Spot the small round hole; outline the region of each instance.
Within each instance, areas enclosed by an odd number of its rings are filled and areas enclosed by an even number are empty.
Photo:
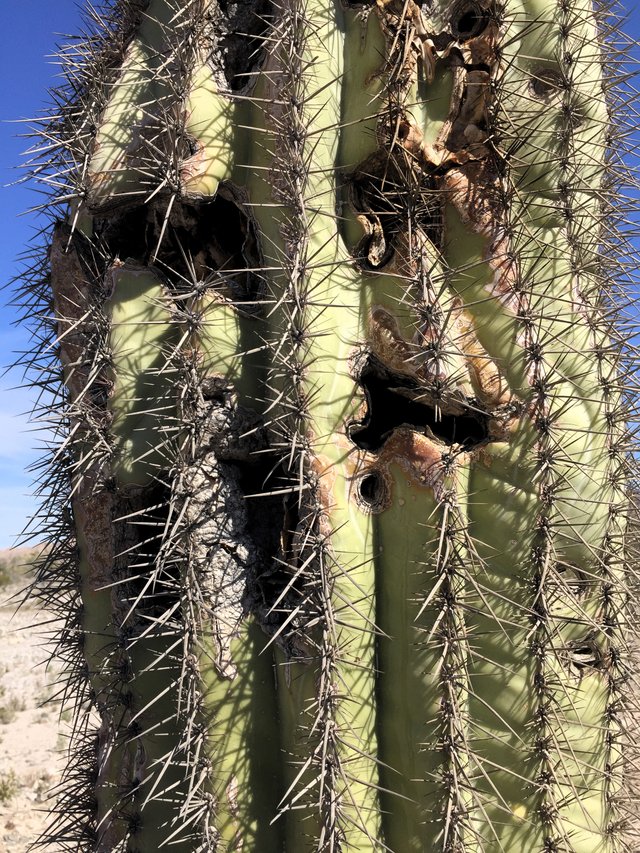
[[[383,488],[382,477],[377,473],[372,473],[367,475],[360,480],[359,487],[360,494],[364,501],[368,503],[377,503],[379,499],[381,490]]]
[[[406,121],[403,121],[399,123],[397,134],[400,140],[405,141],[409,136],[411,131],[411,127],[410,123]]]
[[[574,564],[563,562],[559,562],[556,566],[556,570],[559,586],[565,590],[570,591],[576,594],[587,591],[589,586],[589,577],[581,568]]]
[[[605,658],[602,651],[593,637],[586,637],[581,640],[575,641],[568,646],[565,652],[570,669],[573,674],[580,678],[585,675],[601,670],[605,667]]]
[[[595,645],[591,645],[577,646],[571,649],[570,654],[570,661],[573,668],[579,672],[590,669],[596,669],[602,666],[602,657],[600,652]]]
[[[382,473],[376,470],[371,470],[362,476],[357,483],[357,501],[361,508],[370,512],[379,512],[387,507],[389,494],[386,481]]]
[[[561,73],[552,69],[541,69],[533,74],[530,83],[530,90],[535,97],[545,100],[549,100],[553,95],[560,91],[563,82]]]
[[[464,41],[475,37],[482,33],[488,24],[489,18],[487,13],[474,4],[470,4],[464,6],[460,11],[453,19],[451,24],[453,35],[459,40]]]

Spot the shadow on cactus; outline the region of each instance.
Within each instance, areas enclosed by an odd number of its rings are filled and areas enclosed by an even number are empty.
[[[46,262],[25,284],[25,305],[44,317],[34,367],[48,370],[60,435],[42,517],[52,542],[31,592],[68,617],[56,651],[66,661],[77,732],[57,805],[40,846],[72,851],[286,851],[596,853],[633,849],[632,652],[628,600],[635,583],[628,523],[633,476],[633,350],[622,287],[628,279],[618,126],[624,114],[625,84],[612,70],[624,54],[609,13],[588,3],[473,0],[421,5],[391,0],[368,4],[120,0],[65,57],[68,81],[43,132],[36,170],[50,188],[51,243]]]

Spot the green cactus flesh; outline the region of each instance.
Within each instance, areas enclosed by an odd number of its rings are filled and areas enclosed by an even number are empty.
[[[68,783],[45,841],[69,850],[291,853],[310,851],[601,853],[629,849],[622,825],[624,696],[628,575],[624,555],[627,496],[622,348],[611,320],[613,275],[603,258],[610,134],[599,18],[587,0],[468,0],[419,6],[411,0],[347,6],[316,0],[219,5],[213,0],[121,0],[69,75],[74,94],[45,134],[59,139],[51,170],[64,172],[66,217],[56,225],[49,257],[58,354],[63,369],[66,435],[56,461],[62,472],[73,611],[67,638],[72,684],[86,683],[78,704],[98,714],[79,719]],[[60,548],[52,548],[37,583],[46,585],[61,570]]]

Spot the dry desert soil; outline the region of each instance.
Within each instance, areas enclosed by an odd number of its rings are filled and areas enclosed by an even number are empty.
[[[18,600],[27,580],[22,566],[33,556],[32,552],[21,549],[17,551],[0,551],[0,720],[0,853],[26,853],[45,827],[47,820],[47,806],[51,801],[50,792],[59,780],[69,728],[68,713],[60,715],[60,706],[49,698],[55,693],[59,667],[44,665],[47,658],[47,638],[55,628],[51,615],[39,610],[29,599],[16,611]]]

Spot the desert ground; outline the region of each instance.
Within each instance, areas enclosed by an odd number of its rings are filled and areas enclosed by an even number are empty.
[[[40,610],[28,601],[16,611],[17,599],[27,580],[22,564],[32,555],[27,551],[0,551],[0,640],[2,652],[0,656],[0,853],[26,853],[44,829],[47,819],[47,804],[51,802],[50,793],[60,778],[69,726],[66,713],[60,714],[60,705],[50,699],[56,692],[55,682],[59,672],[55,665],[47,667],[47,637],[55,627],[49,614]],[[50,849],[36,846],[35,850]]]

